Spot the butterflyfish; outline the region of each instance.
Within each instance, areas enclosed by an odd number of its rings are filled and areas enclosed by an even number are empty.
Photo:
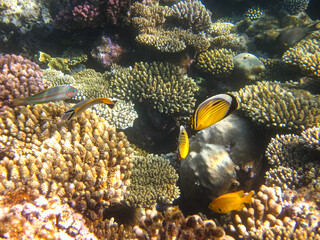
[[[189,140],[188,135],[186,129],[182,126],[180,126],[179,142],[178,151],[178,159],[180,160],[186,158],[189,152]]]
[[[62,86],[57,86],[46,89],[34,95],[27,97],[23,98],[19,98],[13,99],[12,104],[14,106],[21,105],[34,104],[38,104],[51,102],[56,101],[61,101],[66,99],[70,99],[78,94],[78,89],[72,86],[66,85],[60,85]]]
[[[246,203],[250,204],[252,201],[253,191],[251,191],[246,195],[244,195],[244,191],[242,189],[241,191],[229,193],[222,195],[215,199],[209,204],[208,208],[217,213],[228,213],[235,210],[240,210],[244,208]]]
[[[236,99],[232,94],[227,93],[225,94],[219,94],[211,97],[206,100],[199,105],[195,111],[193,115],[189,121],[191,128],[195,130],[201,130],[206,128],[218,122],[223,119],[229,115],[238,108],[238,103]]]
[[[94,98],[96,99],[85,100],[80,102],[76,104],[65,112],[63,114],[60,119],[61,120],[69,120],[75,117],[77,117],[83,112],[87,109],[96,104],[104,103],[109,105],[112,107],[114,106],[115,102],[108,98]]]

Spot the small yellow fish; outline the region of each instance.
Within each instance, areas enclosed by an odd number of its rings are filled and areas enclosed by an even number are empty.
[[[183,126],[180,126],[179,142],[178,151],[178,159],[180,160],[186,158],[189,152],[189,140],[187,132]]]
[[[245,207],[244,203],[250,203],[252,202],[252,198],[254,191],[250,191],[247,195],[244,195],[244,191],[242,189],[241,191],[229,193],[222,195],[215,199],[209,204],[208,208],[217,213],[228,213],[234,210],[240,210],[244,208]]]
[[[206,100],[199,105],[195,111],[193,115],[189,121],[191,128],[195,130],[201,130],[206,128],[218,122],[223,119],[229,115],[238,108],[238,103],[236,99],[232,94],[227,93],[225,94],[219,94],[211,97]]]

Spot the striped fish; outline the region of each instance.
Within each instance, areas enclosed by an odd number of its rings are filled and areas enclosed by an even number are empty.
[[[186,158],[189,152],[189,140],[188,135],[186,129],[182,126],[180,126],[179,142],[178,151],[178,159],[180,160]]]
[[[28,97],[23,98],[19,98],[13,99],[12,104],[14,106],[21,105],[34,104],[38,104],[51,102],[56,101],[60,101],[71,98],[77,95],[79,90],[72,86],[66,85],[60,85],[62,86],[57,86],[43,90],[36,94]]]
[[[195,130],[201,130],[206,128],[218,122],[223,119],[229,115],[238,108],[238,103],[235,97],[231,94],[227,93],[228,94],[219,94],[211,97],[206,100],[200,104],[189,121],[191,128]]]
[[[85,100],[80,102],[76,104],[65,112],[63,114],[60,119],[61,120],[71,120],[72,118],[80,116],[80,114],[86,110],[87,109],[96,104],[104,103],[110,105],[111,105],[112,108],[115,103],[115,101],[113,101],[108,98],[94,98],[96,99]]]

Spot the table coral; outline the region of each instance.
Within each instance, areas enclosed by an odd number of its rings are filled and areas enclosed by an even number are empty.
[[[77,213],[66,204],[62,204],[59,197],[55,197],[47,199],[43,196],[41,196],[35,199],[29,199],[29,194],[16,192],[15,194],[8,194],[0,197],[0,229],[1,239],[10,239],[12,240],[24,238],[33,239],[49,239],[47,240],[70,239],[97,240],[94,234],[89,231],[85,224],[85,221],[81,215]],[[21,200],[18,199],[20,196]]]
[[[297,66],[305,73],[309,76],[312,77],[320,78],[320,33],[313,33],[310,39],[303,40],[298,43],[294,46],[290,48],[284,53],[282,58],[284,62]]]
[[[283,190],[278,187],[267,187],[263,185],[259,188],[259,192],[253,197],[253,202],[251,206],[240,211],[232,214],[232,221],[225,224],[229,224],[225,232],[238,239],[253,239],[260,240],[264,239],[268,240],[275,239],[295,239],[299,240],[306,239],[320,239],[319,226],[319,211],[316,207],[316,203],[318,199],[313,197],[314,190],[300,189],[296,191],[292,190]]]
[[[306,91],[291,89],[283,87],[279,82],[262,81],[252,85],[248,85],[234,93],[238,98],[240,105],[240,109],[244,111],[253,121],[268,127],[277,127],[289,129],[296,129],[303,130],[309,127],[315,126],[319,122],[320,112],[319,108],[320,102],[320,97],[317,95],[313,95]]]
[[[125,197],[125,201],[127,205],[137,207],[150,207],[157,203],[164,204],[170,204],[179,197],[180,193],[179,188],[175,185],[178,179],[178,175],[174,169],[170,164],[169,160],[163,158],[157,155],[149,154],[146,156],[137,156],[134,158],[133,165],[134,165],[130,179],[131,183],[128,189],[128,193]]]
[[[35,94],[40,91],[45,89],[46,85],[42,79],[42,75],[40,67],[35,63],[18,55],[11,54],[8,54],[0,56],[0,70],[1,68],[0,77],[0,109],[5,105],[10,105],[13,98],[27,97]]]
[[[115,97],[120,99],[137,101],[142,102],[153,109],[171,115],[176,119],[186,119],[190,116],[194,109],[195,104],[195,100],[194,96],[198,89],[193,79],[184,74],[180,68],[171,64],[163,62],[154,62],[150,63],[140,62],[131,67],[127,68],[122,68],[118,66],[114,66],[110,73],[110,87]]]
[[[7,149],[2,154],[2,158],[0,164],[1,174],[0,188],[2,193],[21,188],[31,191],[33,195],[43,194],[48,197],[53,196],[58,196],[73,207],[90,219],[94,220],[102,217],[102,211],[112,205],[120,203],[130,183],[129,179],[132,166],[132,161],[130,144],[123,132],[118,132],[105,121],[89,111],[85,111],[76,121],[66,122],[59,122],[60,116],[68,109],[62,105],[50,103],[31,107],[22,107],[8,110],[0,117],[0,147]]]
[[[195,215],[184,217],[183,213],[176,207],[169,207],[163,214],[158,212],[155,210],[147,210],[144,216],[141,217],[138,225],[133,228],[136,234],[136,238],[140,240],[153,239],[175,239],[179,240],[188,239],[195,239],[199,240],[212,239],[216,240],[229,239],[229,240],[234,239],[229,236],[227,236],[222,228],[216,226],[215,222],[211,220],[203,220],[199,215]]]
[[[205,51],[199,54],[199,55],[196,62],[196,66],[200,69],[211,74],[216,75],[228,74],[233,70],[234,66],[233,58],[235,55],[233,51],[229,49],[226,49],[223,48],[219,49],[214,49]]]

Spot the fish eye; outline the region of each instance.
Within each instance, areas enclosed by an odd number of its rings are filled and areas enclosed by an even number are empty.
[[[221,213],[222,209],[221,208],[218,209]]]

